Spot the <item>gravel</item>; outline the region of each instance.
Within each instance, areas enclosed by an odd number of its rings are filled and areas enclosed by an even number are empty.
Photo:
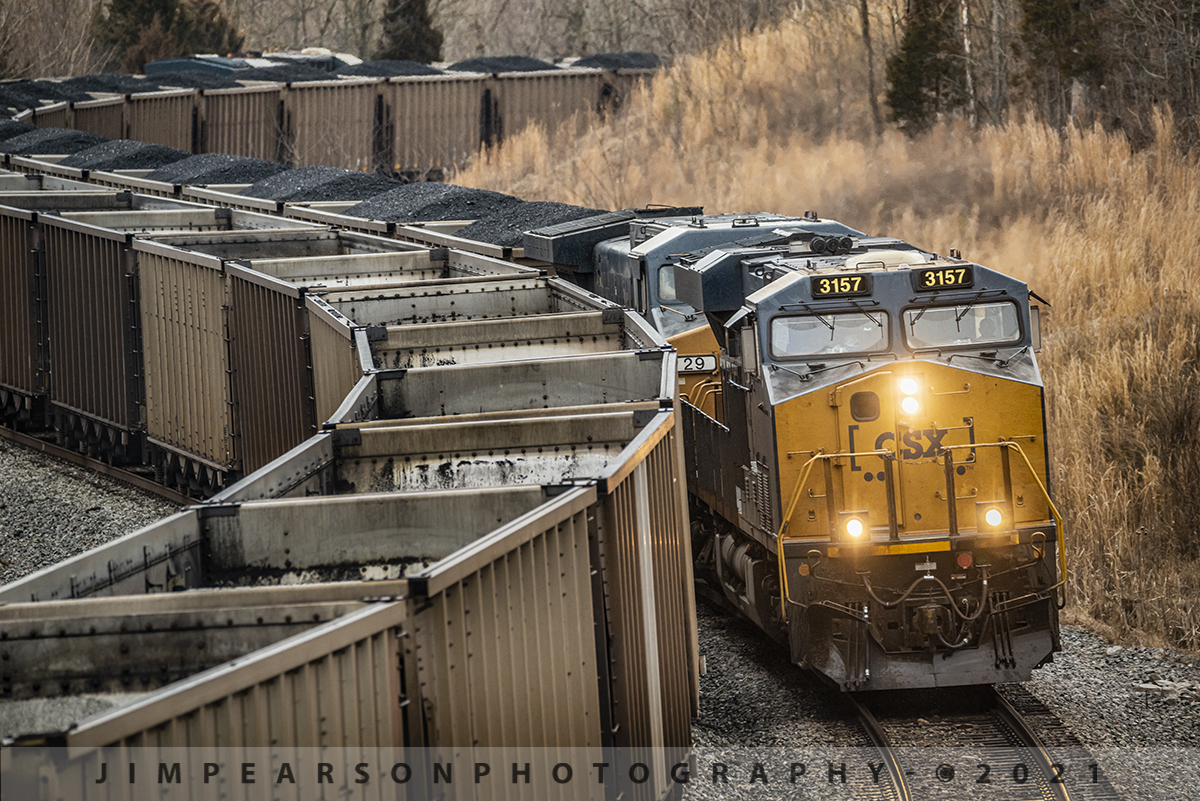
[[[141,169],[154,169],[192,157],[190,153],[162,145],[151,144],[132,140],[111,140],[73,154],[59,163],[65,166],[97,170]]]
[[[380,175],[322,166],[307,166],[286,171],[257,182],[241,191],[243,195],[281,201],[338,201],[363,200],[402,186],[402,182]]]
[[[662,66],[662,59],[655,53],[629,51],[631,52],[596,54],[582,58],[575,62],[572,66],[615,70],[616,69],[652,69]]]
[[[1114,646],[1093,633],[1074,627],[1062,628],[1063,650],[1052,663],[1036,670],[1028,683],[1000,687],[1014,702],[1025,692],[1040,700],[1099,763],[1103,773],[1126,800],[1194,797],[1200,768],[1200,706],[1192,694],[1200,689],[1200,658],[1162,649]],[[699,647],[708,671],[700,680],[700,711],[692,726],[700,766],[697,775],[705,778],[689,785],[686,795],[693,798],[775,798],[776,794],[745,783],[752,762],[761,759],[778,764],[785,749],[801,749],[795,757],[826,770],[821,751],[832,744],[859,747],[857,730],[838,709],[837,695],[807,672],[790,664],[786,651],[740,617],[698,598]],[[959,750],[954,760],[973,769],[968,782],[953,782],[932,797],[972,798],[975,762]],[[741,767],[741,785],[714,786],[707,778],[713,761]],[[893,745],[930,749],[934,742],[920,734],[937,734],[937,715],[932,715],[910,740]],[[1075,782],[1090,775],[1078,749],[1054,751],[1068,761],[1068,773]],[[939,761],[928,753],[902,751],[918,768]],[[1178,701],[1170,700],[1170,688],[1187,684]],[[1168,688],[1158,693],[1136,689],[1143,684]],[[876,758],[865,750],[849,764]],[[807,792],[823,789],[814,784],[802,785]],[[1173,766],[1164,776],[1163,765]]]
[[[147,175],[147,179],[177,184],[207,185],[212,184],[251,184],[282,172],[287,171],[287,167],[281,164],[260,159],[222,154],[202,154],[189,157],[160,168]]]
[[[485,73],[547,71],[560,69],[554,65],[528,56],[489,56],[469,59],[457,62],[447,67],[447,71],[476,72]]]
[[[1064,626],[1062,636],[1064,652],[1055,655],[1054,662],[1038,669],[1024,686],[1059,716],[1086,746],[1200,747],[1200,703],[1184,692],[1178,700],[1170,701],[1167,693],[1157,694],[1138,690],[1136,686],[1160,681],[1188,682],[1200,690],[1200,658],[1164,649],[1114,646],[1094,633]]]
[[[0,541],[0,583],[10,582],[143,527],[177,511],[177,507],[165,500],[113,479],[50,457],[6,440],[0,440]]]
[[[407,184],[359,203],[343,212],[350,216],[395,222],[450,220],[474,220],[524,203],[518,198],[487,190],[469,188],[437,182]]]
[[[506,208],[482,218],[457,232],[456,236],[497,245],[517,247],[523,245],[523,232],[556,224],[606,213],[605,211],[546,201],[534,201]]]
[[[407,76],[440,75],[443,71],[429,65],[407,60],[378,60],[374,61],[366,61],[356,65],[348,65],[336,70],[336,75],[347,76],[384,77]]]
[[[4,141],[4,148],[6,152],[23,155],[42,154],[72,154],[107,141],[105,137],[69,129],[53,128],[37,128]]]

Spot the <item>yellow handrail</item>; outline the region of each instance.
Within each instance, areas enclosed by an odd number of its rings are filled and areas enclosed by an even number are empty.
[[[781,522],[776,538],[781,584],[781,612],[782,618],[786,623],[786,600],[788,596],[788,586],[784,550],[782,541],[802,489],[814,464],[822,459],[843,458],[853,458],[871,456],[883,456],[893,454],[888,450],[877,450],[877,451],[854,453],[844,453],[840,452],[831,454],[818,453],[809,459],[801,468],[801,473],[794,488],[790,502]],[[831,490],[827,486],[826,493]]]
[[[1058,546],[1060,575],[1058,584],[1062,585],[1063,599],[1065,603],[1066,593],[1067,569],[1065,553],[1065,536],[1063,519],[1049,495],[1048,491],[1032,466],[1030,461],[1019,444],[1013,441],[999,441],[1001,442],[943,446],[943,450],[951,450],[988,447],[1007,448],[1019,453],[1047,502],[1053,518],[1056,524]]]
[[[801,473],[794,488],[787,508],[776,536],[781,588],[781,618],[786,622],[786,603],[789,593],[783,539],[801,492],[815,463],[824,459],[891,455],[892,451],[878,450],[869,452],[853,453],[819,453],[810,458],[801,468]],[[1064,522],[1046,488],[1019,444],[1011,441],[942,446],[943,451],[992,447],[1012,449],[1019,453],[1047,502],[1057,529],[1060,578],[1058,583],[1062,588],[1064,603],[1067,572],[1065,549]]]

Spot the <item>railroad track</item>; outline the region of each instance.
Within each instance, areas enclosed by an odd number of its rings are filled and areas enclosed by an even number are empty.
[[[1022,689],[1009,693],[1011,700],[991,686],[888,694],[853,694],[848,697],[866,739],[882,759],[884,770],[872,769],[877,777],[854,788],[854,797],[868,799],[1001,798],[1005,801],[1118,801],[1119,797],[1077,739],[1034,697]]]

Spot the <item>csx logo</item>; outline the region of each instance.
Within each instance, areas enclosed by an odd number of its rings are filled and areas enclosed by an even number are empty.
[[[901,437],[901,442],[904,448],[895,448],[900,459],[911,460],[935,457],[943,439],[948,432],[948,429],[927,429],[923,430],[906,430]],[[891,432],[883,432],[875,441],[875,450],[881,450],[887,448],[889,442],[895,443],[895,435]]]
[[[897,444],[895,432],[885,431],[879,434],[874,441],[872,450],[894,450],[898,458],[906,460],[931,459],[937,457],[944,439],[951,429],[907,429],[901,435]],[[851,424],[848,429],[850,451],[854,452],[858,450],[855,442],[860,426]],[[963,419],[969,438],[969,443],[973,446],[975,442],[973,418],[967,417]],[[856,472],[864,469],[852,458],[851,470]],[[973,448],[970,453],[972,461],[974,454]]]

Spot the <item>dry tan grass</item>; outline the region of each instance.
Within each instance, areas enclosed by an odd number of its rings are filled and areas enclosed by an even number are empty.
[[[831,45],[829,29],[797,19],[767,33],[730,42],[707,57],[684,60],[647,86],[624,115],[579,137],[548,137],[544,131],[530,130],[481,157],[455,180],[524,196],[614,209],[652,203],[705,205],[708,211],[817,211],[872,233],[889,233],[938,251],[957,246],[969,258],[1016,275],[1055,304],[1046,321],[1045,373],[1052,452],[1052,485],[1067,521],[1072,601],[1080,617],[1095,618],[1120,636],[1144,635],[1180,648],[1200,652],[1200,292],[1200,162],[1175,147],[1169,112],[1156,118],[1157,140],[1151,148],[1134,153],[1123,137],[1096,129],[1055,131],[1030,118],[976,131],[949,120],[915,141],[892,131],[870,136],[862,71],[852,67],[835,76],[825,52],[835,45],[843,66],[857,63],[854,38],[845,33]]]

